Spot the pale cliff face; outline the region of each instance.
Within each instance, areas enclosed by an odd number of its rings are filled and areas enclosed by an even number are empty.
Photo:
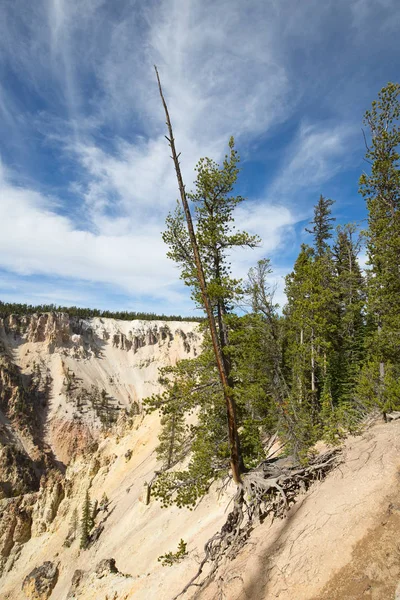
[[[79,552],[79,539],[74,539],[66,551],[63,544],[68,536],[69,521],[75,507],[80,515],[84,493],[90,486],[92,499],[99,501],[105,491],[112,502],[113,494],[125,496],[131,490],[129,506],[138,504],[145,476],[150,479],[156,466],[153,454],[160,424],[157,415],[144,417],[141,405],[143,398],[159,391],[158,368],[174,364],[180,359],[193,357],[200,351],[201,337],[196,323],[151,321],[121,321],[97,318],[85,320],[58,313],[21,317],[12,316],[0,321],[0,572],[6,582],[12,582],[14,575],[20,578],[37,566],[41,554],[51,560],[55,547],[60,555],[64,552],[85,558],[93,551]],[[21,598],[23,593],[19,585],[10,584],[10,597]],[[61,566],[56,576],[69,587],[73,573],[63,578],[64,572]],[[146,469],[132,478],[137,461],[147,462]],[[31,579],[25,590],[33,588]],[[58,597],[55,588],[52,597]]]
[[[22,430],[29,436],[29,428],[36,419],[36,428],[31,438],[39,437],[39,442],[47,444],[59,461],[67,465],[73,453],[101,437],[102,432],[117,421],[121,421],[127,411],[140,409],[142,399],[160,390],[157,381],[159,367],[174,364],[180,359],[192,357],[199,351],[200,339],[196,323],[149,321],[121,321],[97,318],[86,320],[69,317],[61,312],[19,318],[14,315],[0,322],[0,342],[3,348],[1,361],[7,361],[14,371],[14,381],[9,381],[13,377],[3,368],[0,377],[9,379],[4,385],[15,389],[10,395],[18,396],[18,376],[23,379],[25,391],[34,392],[34,415],[28,414],[28,425],[17,428],[22,436]],[[15,398],[8,399],[8,414],[16,417]]]

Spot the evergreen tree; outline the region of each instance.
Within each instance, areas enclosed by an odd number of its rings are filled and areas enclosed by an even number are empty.
[[[284,309],[286,346],[285,351],[285,367],[291,387],[286,409],[291,424],[290,446],[298,456],[306,448],[312,444],[315,438],[314,426],[316,421],[316,361],[315,338],[315,324],[312,306],[314,253],[312,248],[303,243],[298,257],[295,263],[293,272],[286,277],[286,287],[287,303]]]
[[[182,459],[185,455],[186,428],[184,414],[181,405],[178,387],[175,380],[171,385],[169,390],[168,399],[163,405],[162,409],[163,413],[161,419],[162,430],[159,436],[159,444],[156,449],[157,456],[163,463],[163,469],[167,470]]]
[[[91,503],[90,499],[89,490],[87,490],[83,507],[81,521],[81,533],[80,548],[85,550],[88,546],[90,541],[90,533],[93,526],[93,517]]]
[[[255,247],[260,241],[258,237],[234,230],[233,221],[233,213],[235,208],[244,201],[244,197],[231,195],[237,179],[239,157],[232,137],[229,142],[229,154],[225,157],[222,167],[208,157],[200,159],[195,169],[197,173],[194,192],[186,195],[194,203],[194,220],[196,224],[196,235],[203,265],[208,292],[217,320],[221,345],[226,345],[223,317],[230,310],[232,300],[236,300],[241,291],[240,281],[232,277],[229,256],[232,249],[239,247]],[[163,239],[170,249],[167,256],[179,264],[183,281],[192,289],[192,296],[200,308],[204,308],[200,292],[193,254],[185,224],[185,217],[179,203],[174,213],[168,215],[166,222],[167,228],[163,235]]]
[[[241,294],[240,280],[231,277],[228,253],[237,247],[254,247],[259,241],[258,236],[251,236],[245,232],[235,232],[233,224],[233,211],[243,201],[243,197],[231,195],[237,178],[239,158],[234,148],[233,137],[229,142],[229,154],[225,158],[221,167],[209,158],[202,158],[196,167],[197,175],[194,192],[187,195],[182,179],[167,107],[162,92],[161,85],[158,78],[160,93],[164,106],[170,135],[169,139],[178,180],[183,208],[177,207],[174,215],[170,215],[167,220],[167,229],[162,238],[171,248],[167,255],[181,266],[181,278],[192,288],[192,297],[205,310],[215,358],[226,406],[232,474],[236,483],[241,484],[241,473],[245,471],[238,430],[235,400],[233,392],[234,382],[229,354],[226,350],[229,345],[228,324],[226,318],[232,307],[232,301],[237,300]],[[196,232],[189,208],[188,199],[194,204]]]
[[[154,395],[143,403],[147,412],[158,409],[161,413],[163,421],[161,436],[162,447],[159,455],[166,465],[170,456],[172,461],[182,459],[185,455],[189,457],[188,466],[183,470],[163,470],[152,485],[152,495],[161,500],[164,506],[175,502],[178,506],[193,505],[206,492],[214,479],[222,474],[226,474],[229,467],[229,448],[224,397],[217,370],[209,336],[205,333],[202,352],[197,358],[182,360],[174,367],[166,367],[161,370],[160,382],[164,387],[164,392]],[[181,444],[181,448],[171,440],[171,416],[175,413],[180,430],[179,420],[194,412],[197,416],[196,424],[191,425],[187,443]],[[179,437],[184,435],[182,431],[178,431]]]
[[[338,297],[338,327],[335,345],[336,353],[336,364],[335,368],[337,372],[335,376],[338,400],[340,404],[346,404],[346,410],[352,410],[348,403],[352,404],[358,376],[365,352],[364,348],[365,326],[364,314],[365,302],[365,283],[358,260],[358,255],[361,248],[362,238],[357,235],[357,230],[355,224],[348,224],[344,226],[338,226],[336,239],[333,249],[336,270]]]
[[[229,467],[229,445],[223,391],[220,385],[209,336],[205,333],[202,352],[196,359],[181,360],[175,367],[167,367],[161,370],[160,382],[164,385],[165,391],[144,401],[146,411],[161,410],[163,427],[161,438],[164,442],[160,456],[166,463],[171,446],[171,421],[162,418],[167,415],[188,415],[195,412],[197,420],[191,426],[184,444],[177,445],[173,455],[180,460],[186,455],[189,463],[186,469],[161,472],[152,486],[152,495],[162,501],[163,505],[175,504],[193,506],[215,479],[226,474]],[[260,314],[251,314],[241,317],[231,314],[227,319],[230,335],[230,344],[226,348],[232,365],[231,375],[235,383],[234,394],[237,410],[237,422],[240,429],[241,446],[245,463],[250,467],[260,462],[265,455],[264,443],[278,427],[275,407],[280,388],[274,384],[274,355],[270,325]]]
[[[335,343],[338,324],[337,303],[337,286],[333,256],[329,241],[332,237],[332,227],[331,207],[334,202],[321,196],[315,208],[312,228],[307,231],[313,235],[313,248],[303,244],[293,272],[286,277],[286,292],[288,300],[285,308],[287,344],[285,359],[291,373],[291,392],[289,396],[287,409],[292,421],[292,437],[296,438],[295,444],[297,453],[312,444],[320,433],[322,415],[321,408],[324,402],[324,418],[334,409],[337,374],[335,370]]]
[[[399,125],[400,113],[400,84],[389,83],[381,91],[369,110],[365,113],[364,122],[370,131],[371,139],[365,156],[371,167],[370,172],[362,175],[360,179],[360,191],[366,201],[368,211],[367,250],[370,269],[367,281],[369,317],[373,325],[373,331],[370,339],[369,368],[373,370],[375,380],[379,380],[377,387],[379,401],[384,409],[388,407],[385,390],[387,385],[392,388],[390,372],[395,379],[399,375],[400,353],[400,279],[399,275],[400,253],[400,129]],[[392,399],[395,404],[399,401],[398,397]]]
[[[335,220],[335,218],[331,217],[331,207],[334,203],[334,201],[321,195],[320,196],[319,200],[314,209],[314,219],[309,223],[313,226],[310,230],[306,228],[306,231],[314,236],[314,245],[317,257],[321,257],[329,252],[330,249],[328,240],[332,238],[332,232],[333,228],[332,224]]]

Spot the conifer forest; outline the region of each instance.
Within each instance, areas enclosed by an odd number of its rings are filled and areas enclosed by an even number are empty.
[[[238,488],[267,456],[272,445],[278,440],[283,451],[304,465],[311,464],[315,442],[321,440],[334,447],[350,432],[355,432],[370,414],[379,412],[383,417],[400,408],[400,154],[400,85],[392,83],[383,88],[364,115],[363,128],[366,149],[365,168],[359,179],[359,202],[366,202],[368,222],[335,226],[335,200],[321,195],[316,199],[313,218],[306,229],[307,241],[302,244],[292,270],[285,278],[286,304],[281,311],[274,300],[274,289],[270,286],[271,265],[267,256],[251,268],[245,281],[236,278],[230,263],[230,252],[237,247],[250,249],[260,243],[260,239],[243,231],[234,220],[235,207],[246,200],[233,192],[239,173],[239,157],[232,138],[223,165],[204,157],[197,165],[195,187],[189,194],[185,191],[167,106],[159,83],[169,130],[169,140],[177,174],[182,201],[167,218],[163,238],[169,249],[168,256],[179,266],[182,280],[190,289],[194,303],[207,314],[201,325],[204,334],[203,351],[197,358],[180,361],[176,366],[162,369],[159,376],[164,391],[146,400],[146,411],[160,410],[162,418],[162,432],[159,439],[158,454],[163,466],[153,482],[152,493],[166,505],[194,506],[215,479],[226,477],[230,466]],[[194,223],[187,223],[187,207],[191,204]],[[366,265],[359,262],[366,253]],[[186,456],[185,468],[179,467]]]

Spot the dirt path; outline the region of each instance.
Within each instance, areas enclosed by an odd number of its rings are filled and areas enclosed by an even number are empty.
[[[394,599],[396,589],[400,580],[400,484],[396,492],[387,504],[387,508],[377,517],[377,525],[373,528],[356,544],[352,553],[351,562],[335,574],[326,585],[321,593],[309,600],[389,600]]]

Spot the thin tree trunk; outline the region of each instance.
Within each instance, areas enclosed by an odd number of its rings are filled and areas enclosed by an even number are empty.
[[[385,365],[383,361],[381,361],[379,366],[380,378],[381,383],[383,384],[385,375]]]
[[[315,357],[314,336],[314,330],[312,327],[311,338],[311,390],[314,395],[316,387],[315,384]]]
[[[155,65],[155,70],[157,78],[159,91],[166,117],[166,122],[168,129],[169,137],[166,136],[171,149],[181,198],[194,257],[199,285],[201,292],[203,304],[206,312],[215,357],[220,379],[223,389],[226,404],[230,449],[230,459],[233,478],[236,484],[241,484],[241,467],[243,463],[241,454],[236,417],[236,408],[234,399],[229,386],[228,376],[226,372],[223,355],[219,344],[216,324],[210,300],[207,291],[205,277],[189,206],[187,199],[179,162],[179,153],[177,155],[171,122],[166,102],[163,93],[157,68]]]
[[[379,376],[381,385],[383,388],[385,373],[385,364],[382,360],[379,365]],[[378,333],[380,336],[382,327],[380,322],[379,321],[378,328]]]
[[[298,381],[299,395],[299,400],[300,406],[303,402],[303,390],[301,373],[299,372],[298,376],[297,377]],[[303,346],[304,342],[304,333],[303,326],[300,331],[300,345]],[[303,361],[304,363],[303,354],[303,350],[301,350],[301,366],[302,370],[304,370],[304,366]]]

